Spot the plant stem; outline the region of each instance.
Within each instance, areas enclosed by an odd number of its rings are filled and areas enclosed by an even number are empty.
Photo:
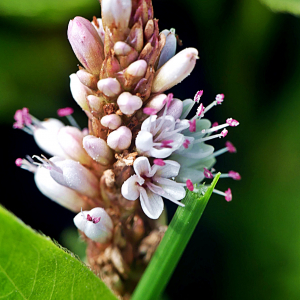
[[[218,180],[221,173],[218,173],[204,195],[199,192],[197,193],[188,191],[186,196],[182,201],[185,205],[185,207],[178,207],[176,212],[161,242],[133,294],[131,300],[156,300],[165,288],[183,252],[196,226],[202,215],[207,203]]]

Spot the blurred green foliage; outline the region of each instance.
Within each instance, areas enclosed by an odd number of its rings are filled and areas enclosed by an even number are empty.
[[[216,251],[222,262],[217,281],[220,299],[243,300],[253,299],[292,300],[300,299],[300,186],[298,176],[300,165],[300,117],[300,19],[292,15],[275,13],[258,0],[154,0],[154,10],[159,12],[159,6],[165,7],[158,17],[163,22],[165,11],[173,19],[168,27],[175,27],[185,47],[195,46],[199,49],[201,58],[197,65],[203,70],[205,82],[184,91],[187,97],[192,97],[197,90],[204,89],[203,101],[209,102],[206,91],[225,94],[225,101],[221,108],[216,109],[215,120],[223,121],[227,117],[233,117],[240,121],[240,126],[230,131],[228,137],[238,149],[237,154],[222,156],[223,163],[217,165],[218,171],[235,170],[241,173],[243,181],[237,182],[226,180],[218,182],[218,189],[225,190],[230,186],[233,191],[233,202],[228,204],[218,196],[212,197],[199,225],[206,229],[222,244]],[[69,89],[69,74],[76,71],[77,62],[66,39],[67,20],[79,14],[90,19],[94,15],[100,15],[98,0],[61,1],[58,6],[56,1],[6,1],[0,3],[1,20],[0,35],[1,42],[0,53],[0,89],[1,93],[0,116],[2,123],[11,124],[14,111],[19,107],[28,106],[36,117],[54,116],[58,107],[72,105]],[[298,9],[297,0],[263,0],[274,10],[291,11],[293,2]],[[186,36],[191,36],[192,45],[186,43]],[[179,282],[187,273],[177,274]],[[183,82],[192,82],[193,74]],[[198,254],[192,249],[191,260]],[[196,279],[190,278],[191,284]]]
[[[272,10],[277,11],[284,12],[288,12],[293,14],[298,15],[300,14],[300,1],[298,0],[261,0],[261,1],[269,6]]]

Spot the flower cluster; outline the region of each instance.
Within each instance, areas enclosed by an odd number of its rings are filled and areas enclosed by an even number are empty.
[[[44,195],[77,213],[73,221],[88,243],[88,260],[96,270],[105,270],[100,275],[115,292],[124,296],[127,292],[124,283],[142,251],[148,257],[155,247],[145,247],[147,237],[154,232],[161,232],[159,223],[164,209],[163,199],[167,199],[181,206],[187,190],[194,191],[194,183],[199,183],[205,178],[214,178],[216,157],[223,153],[236,151],[231,142],[226,142],[226,147],[217,151],[205,142],[217,138],[224,138],[228,132],[227,127],[235,127],[240,123],[230,117],[221,126],[204,118],[207,111],[224,101],[224,94],[218,94],[213,102],[206,107],[200,102],[204,91],[198,91],[193,99],[180,100],[165,92],[186,78],[192,71],[198,58],[198,51],[194,48],[187,48],[176,54],[177,41],[174,29],[159,32],[158,20],[154,19],[151,0],[101,0],[102,19],[94,18],[92,22],[81,17],[75,17],[68,25],[68,39],[75,54],[82,65],[76,73],[70,75],[70,88],[74,99],[88,117],[88,128],[81,130],[73,118],[71,108],[58,109],[59,117],[67,117],[71,126],[66,126],[58,119],[37,120],[26,107],[16,112],[14,127],[33,135],[36,142],[51,158],[34,156],[36,162],[31,158],[16,160],[16,165],[33,172],[37,186]],[[228,201],[232,199],[231,189],[224,192],[214,190]],[[233,171],[220,176],[240,180],[240,175]],[[195,115],[187,119],[194,105],[199,105]]]

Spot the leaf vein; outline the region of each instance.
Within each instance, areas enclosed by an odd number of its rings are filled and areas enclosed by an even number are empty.
[[[55,268],[54,281],[52,290],[49,300],[51,300],[53,295],[54,289],[56,284],[57,270],[57,259],[55,255],[54,254],[55,262]]]
[[[36,247],[32,245],[33,249],[34,248],[38,255],[37,260],[37,266],[36,268],[34,280],[31,292],[28,298],[28,299],[30,298],[32,294],[36,283],[38,270],[39,270],[40,258],[40,253]]]

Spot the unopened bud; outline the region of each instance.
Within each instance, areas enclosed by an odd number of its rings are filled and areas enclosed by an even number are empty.
[[[34,177],[35,182],[37,186],[41,193],[53,201],[54,201],[70,210],[74,212],[79,212],[81,208],[87,208],[87,204],[80,195],[73,190],[57,183],[50,175],[49,171],[44,168],[37,168]]]
[[[104,45],[105,32],[103,28],[103,27],[102,19],[100,18],[95,18],[95,16],[92,22],[91,22],[93,26],[94,26],[100,37]]]
[[[174,56],[176,51],[177,41],[175,34],[175,30],[173,29],[169,30],[164,30],[159,34],[164,34],[166,38],[166,41],[164,46],[161,52],[158,65],[157,68],[158,69]]]
[[[88,72],[97,75],[100,73],[101,68],[103,60],[103,44],[101,39],[99,35],[94,27],[91,22],[84,18],[80,17],[76,17],[69,22],[68,29],[68,38],[74,52],[78,59]]]
[[[77,214],[74,219],[74,223],[78,229],[84,232],[86,236],[94,241],[101,243],[106,243],[110,241],[112,237],[113,229],[113,225],[112,221],[110,217],[103,208],[97,207],[89,211],[83,211]]]
[[[105,115],[105,116],[101,118],[101,123],[103,126],[108,128],[114,130],[121,126],[122,122],[122,120],[120,116],[116,114],[111,114],[109,115]]]
[[[117,30],[127,29],[128,27],[131,14],[132,6],[131,0],[103,0],[101,1],[102,19],[104,27],[107,26],[111,29],[114,28],[119,29]]]
[[[124,42],[119,41],[115,43],[114,48],[115,55],[120,55],[124,56],[129,54],[133,49],[133,48],[128,45],[128,44]]]
[[[113,154],[111,150],[108,146],[106,142],[102,139],[91,135],[88,135],[83,138],[83,147],[92,159],[103,165],[108,165],[113,158]]]
[[[113,78],[107,78],[99,80],[97,85],[99,90],[106,96],[109,97],[115,97],[121,93],[121,86],[117,79]]]
[[[81,82],[77,76],[76,74],[71,74],[70,77],[70,87],[72,95],[74,99],[80,107],[84,110],[89,111],[89,109],[86,97],[94,92],[83,84]]]
[[[103,98],[92,95],[88,95],[90,96],[87,96],[87,100],[92,113],[98,113],[101,108],[101,106],[104,100]]]
[[[142,78],[145,74],[147,69],[147,62],[144,60],[138,60],[129,65],[125,72],[125,77],[128,77],[128,75],[130,76]]]
[[[116,130],[110,133],[107,139],[107,142],[108,146],[118,152],[123,150],[128,149],[131,143],[132,138],[132,134],[130,130],[130,129],[125,126],[121,126]]]
[[[118,103],[120,109],[123,114],[130,115],[132,114],[141,107],[143,103],[141,99],[137,96],[133,95],[128,92],[124,92],[118,97],[117,101],[117,105]]]
[[[89,197],[94,198],[99,196],[99,183],[97,177],[88,169],[83,166],[78,162],[74,161],[70,159],[62,159],[58,157],[52,157],[50,160],[50,165],[46,167],[50,170],[50,174],[53,179],[58,183],[65,186],[70,188],[80,193]]]
[[[57,139],[57,135],[60,129],[64,127],[65,125],[60,121],[56,119],[50,118],[45,121],[41,122],[39,127],[36,128],[33,133],[34,138],[37,144],[41,149],[54,156],[57,155],[57,156],[66,157],[65,153],[59,144]]]
[[[92,89],[97,89],[97,80],[98,82],[97,76],[95,76],[83,69],[80,69],[80,70],[76,72],[76,74],[81,83],[88,87]]]
[[[155,76],[153,81],[152,90],[153,93],[163,92],[169,89],[180,82],[184,79],[190,74],[194,67],[198,56],[198,51],[194,48],[188,48],[183,50],[177,54],[164,64],[160,69],[156,71]]]
[[[157,112],[161,110],[165,104],[165,100],[167,97],[168,96],[164,94],[161,94],[150,97],[150,98],[145,107],[147,107],[155,109]]]
[[[91,159],[82,146],[82,141],[84,136],[82,132],[77,128],[72,126],[66,126],[62,128],[61,128],[57,135],[57,138],[60,145],[66,154],[71,158],[78,161],[83,164],[88,165],[92,164],[91,163]]]
[[[183,103],[180,99],[174,98],[173,99],[168,108],[167,109],[167,115],[169,115],[173,116],[175,120],[179,119],[182,113],[183,109]],[[163,114],[162,110],[158,115],[158,117],[162,116]]]

